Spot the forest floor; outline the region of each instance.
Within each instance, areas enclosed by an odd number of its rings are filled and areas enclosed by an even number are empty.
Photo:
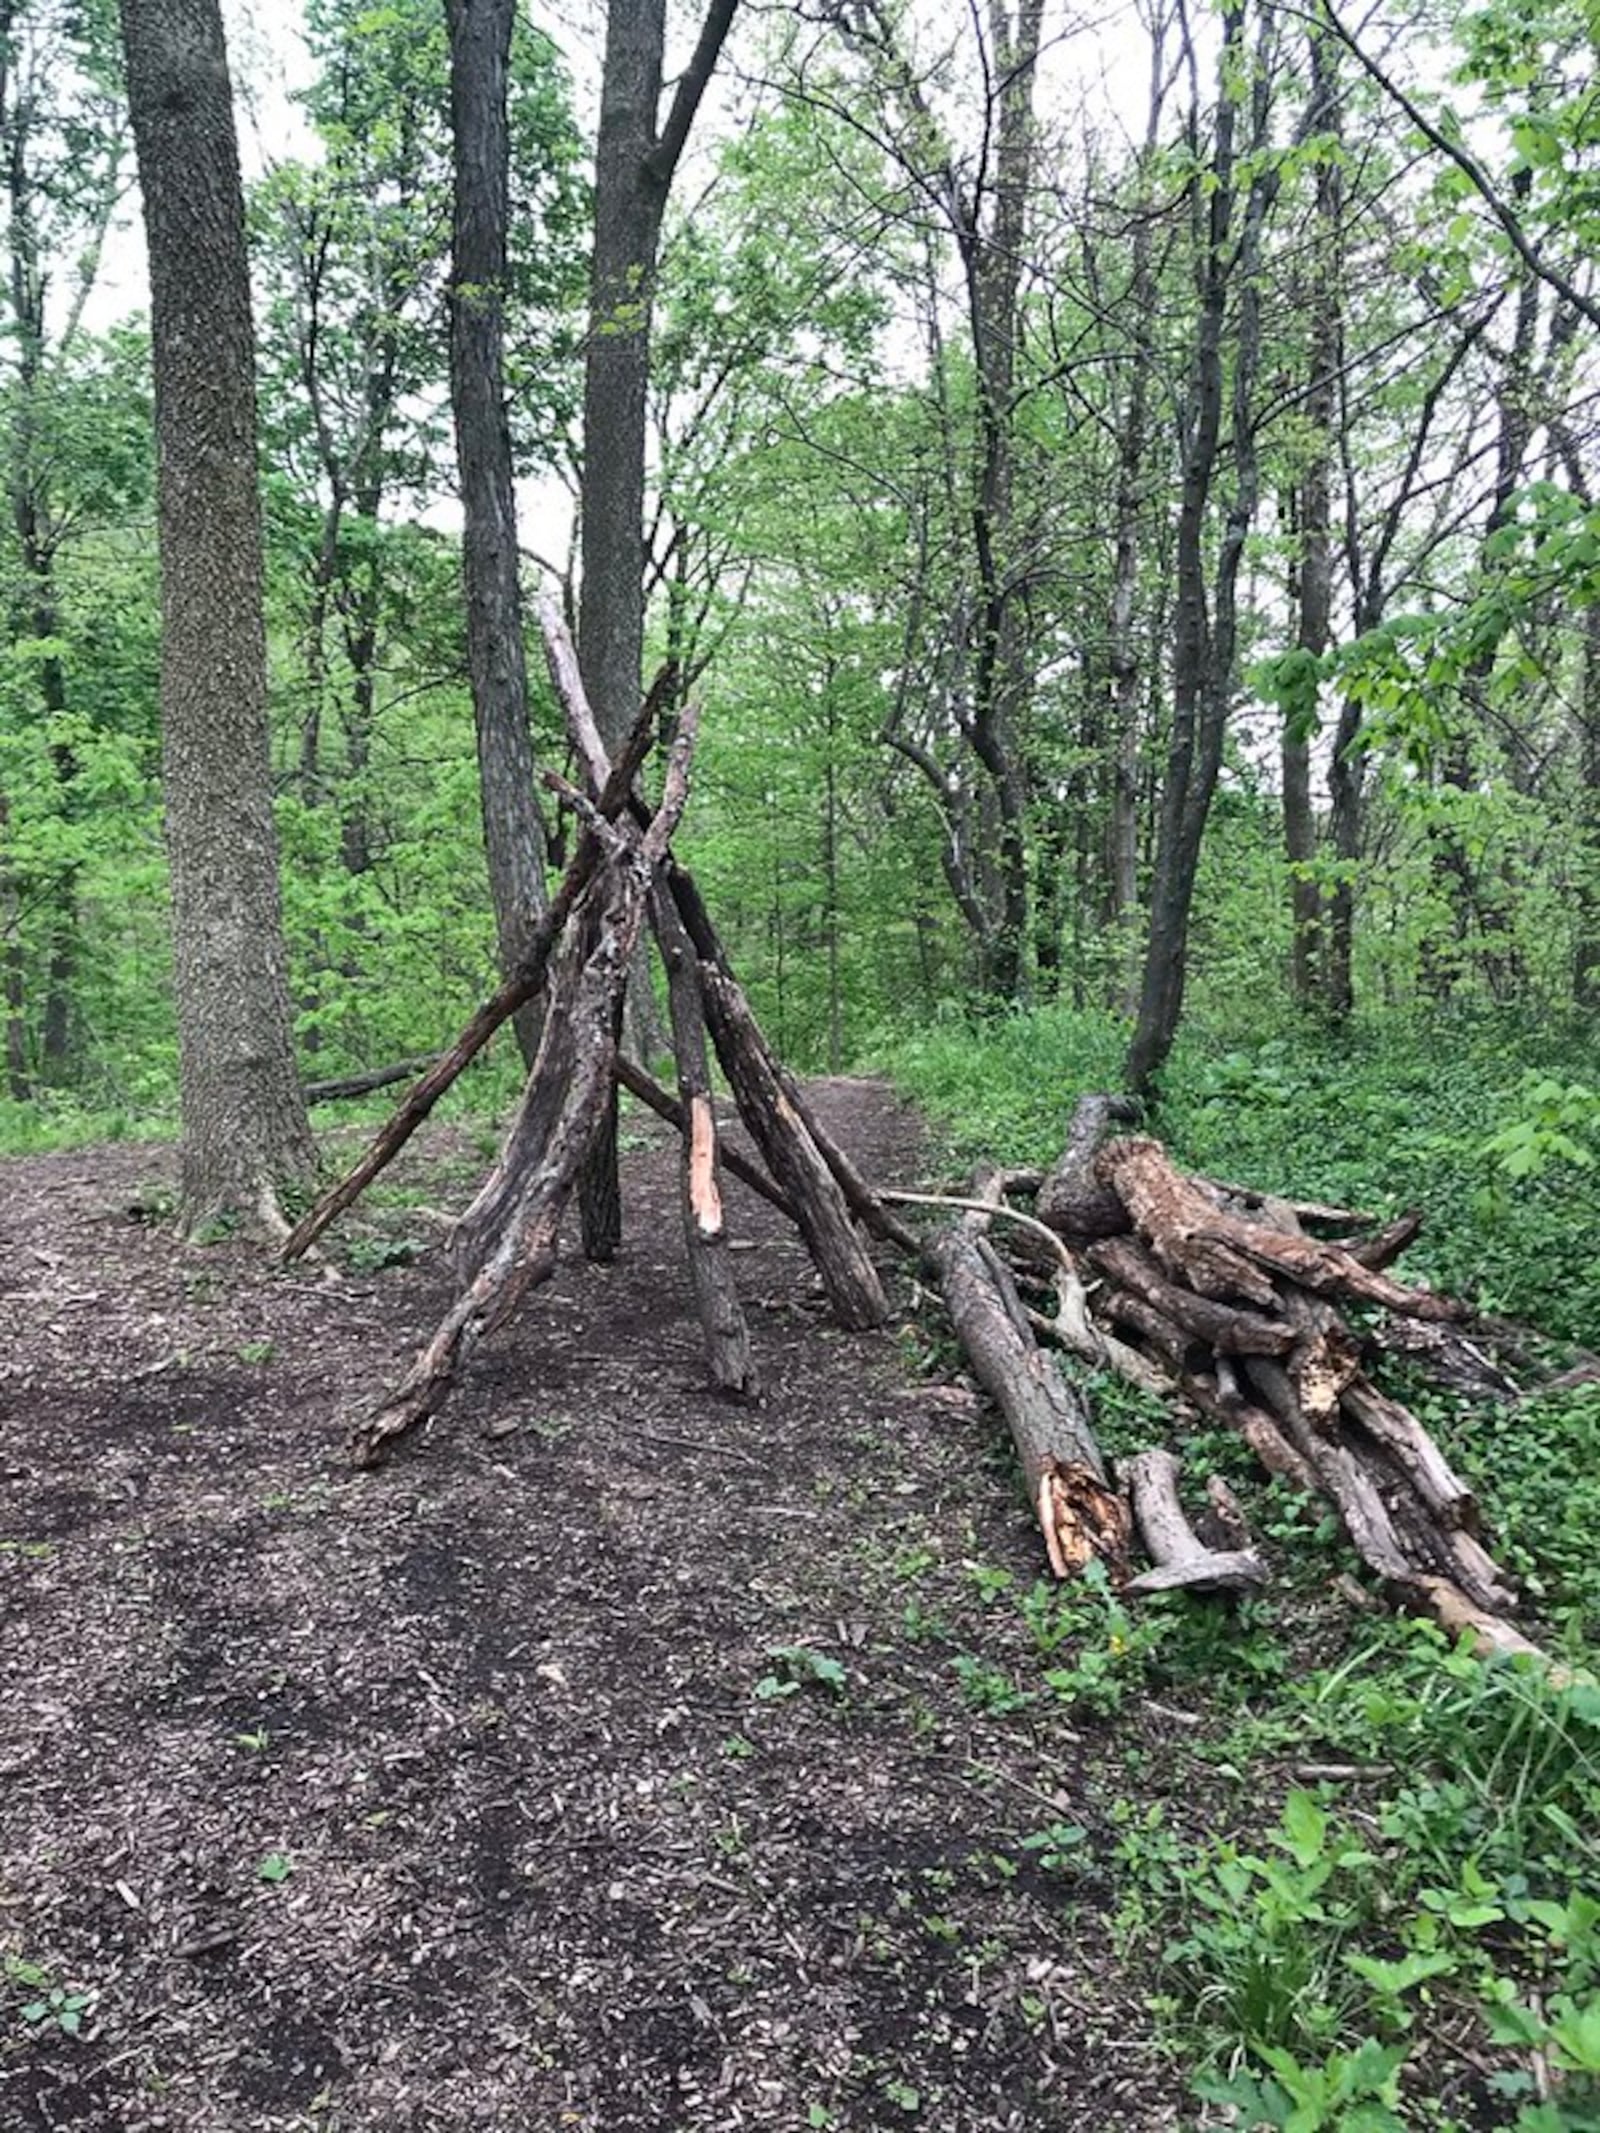
[[[1140,1988],[1115,1958],[1108,1881],[1062,1865],[1060,1846],[1096,1859],[1111,1836],[1089,1779],[1097,1731],[1006,1689],[984,1587],[1034,1581],[1039,1552],[1000,1426],[967,1391],[914,1370],[908,1331],[849,1337],[831,1328],[804,1255],[767,1209],[730,1184],[740,1272],[769,1396],[742,1408],[706,1394],[680,1250],[675,1147],[629,1123],[628,1247],[609,1271],[572,1257],[481,1358],[442,1416],[378,1475],[353,1475],[341,1459],[348,1421],[401,1372],[450,1293],[426,1209],[458,1207],[484,1167],[483,1135],[456,1125],[429,1134],[311,1265],[276,1270],[237,1243],[184,1250],[169,1230],[170,1152],[124,1145],[4,1163],[0,1180],[0,2126],[8,2133],[412,2133],[698,2133],[714,2127],[1149,2132],[1184,2124],[1183,2073],[1154,2049]],[[920,1160],[916,1121],[876,1083],[821,1083],[828,1122],[874,1177],[911,1182]],[[1170,1733],[1180,1712],[1121,1715],[1122,1740]]]

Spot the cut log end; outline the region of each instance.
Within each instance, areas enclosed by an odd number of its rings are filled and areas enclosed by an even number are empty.
[[[1035,1508],[1051,1569],[1060,1580],[1078,1575],[1093,1559],[1104,1563],[1115,1585],[1126,1580],[1131,1521],[1126,1503],[1087,1466],[1076,1462],[1052,1461],[1038,1477]]]

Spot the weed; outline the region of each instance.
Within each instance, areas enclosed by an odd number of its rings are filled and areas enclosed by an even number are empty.
[[[817,1685],[842,1698],[847,1694],[849,1677],[846,1668],[837,1660],[804,1646],[787,1645],[771,1648],[767,1655],[775,1668],[759,1678],[754,1687],[755,1696],[764,1701],[785,1700],[798,1694],[808,1686]]]
[[[960,1684],[964,1699],[972,1709],[999,1715],[1023,1709],[1037,1701],[1036,1694],[1019,1688],[1010,1676],[997,1666],[967,1653],[956,1657],[951,1664]]]

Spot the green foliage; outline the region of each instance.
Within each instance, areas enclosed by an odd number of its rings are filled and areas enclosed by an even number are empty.
[[[841,1699],[848,1694],[849,1677],[846,1669],[837,1659],[806,1646],[786,1645],[771,1648],[767,1655],[772,1664],[771,1670],[759,1678],[754,1687],[755,1697],[768,1702],[783,1701],[799,1694],[808,1686],[820,1688]]]

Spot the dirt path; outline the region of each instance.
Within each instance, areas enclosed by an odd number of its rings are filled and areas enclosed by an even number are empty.
[[[1131,2129],[1178,2126],[1173,2072],[1152,2063],[1108,1956],[1103,1884],[1049,1873],[1023,1839],[1056,1818],[1093,1826],[1078,1739],[1044,1710],[974,1711],[951,1654],[985,1651],[971,1562],[1036,1575],[1027,1522],[991,1419],[907,1371],[901,1338],[834,1332],[799,1249],[735,1186],[741,1276],[771,1394],[758,1410],[719,1404],[704,1392],[678,1248],[674,1157],[650,1128],[630,1135],[628,1255],[609,1273],[571,1262],[494,1345],[438,1423],[379,1477],[351,1477],[338,1459],[343,1421],[401,1368],[448,1293],[437,1254],[376,1270],[432,1234],[409,1200],[458,1205],[483,1156],[460,1128],[429,1142],[364,1229],[344,1228],[325,1268],[273,1274],[237,1247],[181,1252],[147,1210],[164,1152],[122,1147],[0,1165],[0,1954],[0,2127],[123,2133],[700,2132],[715,2128]],[[915,1167],[912,1122],[872,1083],[824,1084],[831,1123],[879,1177]],[[78,2039],[22,2015],[51,1989],[90,1995]]]

